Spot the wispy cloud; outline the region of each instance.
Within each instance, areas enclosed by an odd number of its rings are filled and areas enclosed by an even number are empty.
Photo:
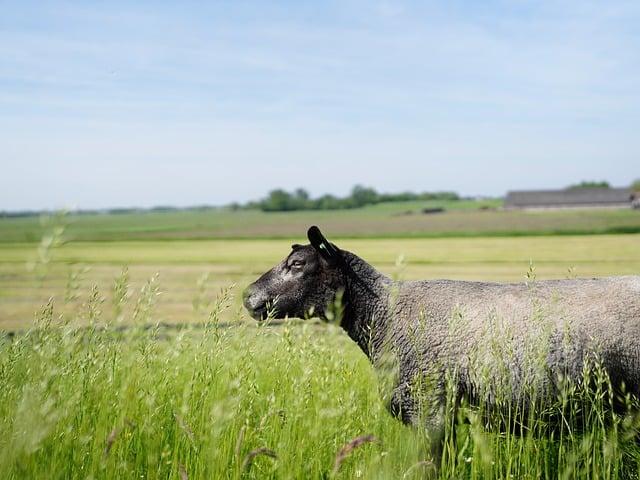
[[[640,119],[640,4],[626,1],[603,3],[542,1],[515,1],[286,3],[243,2],[165,5],[134,3],[36,5],[26,1],[6,8],[0,21],[0,141],[7,166],[0,195],[0,209],[75,204],[90,206],[141,203],[216,203],[257,196],[272,187],[302,185],[316,191],[340,191],[359,181],[384,189],[454,188],[469,193],[498,193],[515,186],[545,186],[591,177],[626,183],[634,174],[640,147],[635,131]],[[129,188],[114,195],[99,184],[115,180],[124,164],[135,163]],[[340,169],[345,177],[327,185],[326,170],[309,165],[308,159]],[[185,162],[199,167],[183,170],[185,187],[175,188],[175,169]],[[56,165],[60,188],[46,187],[51,163]],[[96,186],[81,195],[67,185],[84,182]],[[536,162],[538,166],[524,177],[517,174],[523,162]],[[155,189],[145,188],[149,172],[153,172]],[[42,188],[27,190],[22,185],[39,181]],[[104,172],[99,179],[91,175],[97,163]]]

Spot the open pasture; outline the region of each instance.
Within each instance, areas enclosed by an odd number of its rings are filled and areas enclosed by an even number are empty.
[[[74,310],[83,303],[94,284],[107,303],[111,301],[113,282],[126,266],[133,291],[141,288],[145,281],[157,274],[160,308],[156,313],[156,320],[168,323],[202,321],[192,307],[199,297],[211,295],[221,288],[235,284],[234,297],[239,298],[238,291],[289,253],[290,244],[305,241],[301,236],[287,239],[186,241],[80,242],[69,243],[47,252],[48,264],[37,263],[37,246],[33,244],[0,244],[0,329],[23,329],[30,323],[37,306],[53,297],[58,309]],[[336,239],[339,246],[356,253],[389,275],[408,280],[442,278],[497,281],[523,281],[532,261],[538,279],[636,274],[640,271],[640,235],[614,235],[541,237],[496,237],[428,239]],[[33,272],[27,269],[29,262],[35,262]],[[235,309],[241,309],[238,300]]]
[[[67,237],[73,240],[88,241],[101,241],[207,239],[225,238],[229,239],[288,238],[299,236],[312,224],[319,225],[334,237],[369,238],[416,238],[435,237],[593,234],[612,233],[640,233],[640,210],[622,209],[531,210],[499,210],[500,202],[495,200],[479,201],[446,201],[390,202],[349,210],[274,212],[251,210],[206,209],[202,210],[111,214],[68,215],[64,220]],[[0,242],[37,242],[50,226],[37,217],[0,218]],[[443,213],[423,214],[422,209],[444,208]]]

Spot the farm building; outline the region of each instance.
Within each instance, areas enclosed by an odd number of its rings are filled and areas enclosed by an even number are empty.
[[[577,188],[573,189],[528,191],[509,191],[505,199],[504,207],[508,209],[522,208],[618,208],[631,207],[634,200],[634,192],[629,188]]]

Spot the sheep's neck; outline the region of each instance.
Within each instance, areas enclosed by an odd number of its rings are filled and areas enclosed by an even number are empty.
[[[345,307],[341,326],[371,360],[373,351],[376,347],[384,333],[389,304],[389,293],[391,280],[360,258],[352,254],[348,254],[346,261],[353,271],[353,275],[345,275],[346,290],[344,295]]]

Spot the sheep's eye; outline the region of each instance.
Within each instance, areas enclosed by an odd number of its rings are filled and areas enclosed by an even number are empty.
[[[293,260],[292,262],[291,260],[290,267],[293,268],[299,268],[303,266],[305,262],[301,260]]]

